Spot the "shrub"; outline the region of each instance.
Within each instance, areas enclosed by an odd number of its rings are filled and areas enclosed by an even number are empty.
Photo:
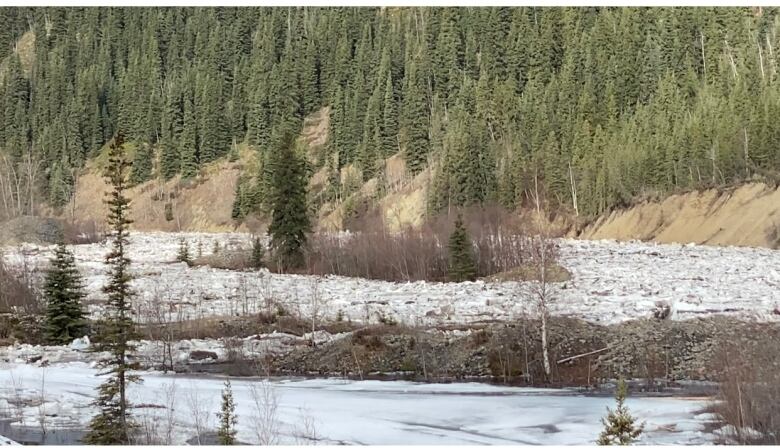
[[[310,236],[305,259],[305,268],[297,271],[317,275],[337,275],[394,281],[447,281],[449,272],[449,239],[454,227],[450,216],[442,215],[417,228],[408,227],[391,233],[380,216],[367,217],[356,228],[357,232],[346,234],[314,234]],[[522,266],[527,257],[525,240],[522,236],[520,219],[499,208],[474,208],[463,212],[464,227],[471,237],[476,276],[483,277],[510,270]]]
[[[33,276],[31,267],[25,263],[21,266],[10,266],[3,261],[2,254],[0,254],[0,313],[39,314],[43,311],[43,304],[37,290],[37,279]]]
[[[732,433],[723,435],[740,444],[780,444],[780,371],[777,367],[777,361],[780,357],[780,352],[773,337],[768,337],[749,346],[732,342],[723,343],[713,359],[719,376],[719,390],[718,399],[713,409],[725,423],[735,429]]]
[[[636,420],[630,413],[628,409],[625,405],[625,401],[627,396],[627,387],[625,382],[622,378],[618,383],[615,396],[616,404],[615,410],[608,409],[608,414],[602,421],[604,428],[597,441],[597,445],[630,445],[637,440],[643,431],[644,423],[637,425]]]

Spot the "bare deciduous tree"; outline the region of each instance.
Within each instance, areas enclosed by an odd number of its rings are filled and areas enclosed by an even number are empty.
[[[552,273],[558,257],[556,243],[544,235],[540,234],[529,238],[529,246],[530,266],[534,276],[530,281],[520,283],[523,295],[533,302],[541,325],[541,339],[544,371],[547,378],[550,379],[551,373],[551,364],[549,352],[548,333],[549,308],[556,298],[557,289],[553,283]]]
[[[547,379],[551,380],[551,365],[548,340],[548,330],[549,308],[556,298],[557,289],[553,282],[553,274],[558,258],[558,249],[556,243],[550,236],[550,232],[546,218],[542,212],[542,201],[538,187],[538,181],[535,176],[535,189],[533,198],[536,206],[537,218],[537,231],[535,235],[529,237],[526,246],[531,274],[530,282],[520,282],[521,295],[532,301],[541,324],[541,340],[544,372]]]
[[[279,405],[279,398],[274,387],[267,380],[262,382],[250,384],[249,388],[254,407],[253,426],[258,445],[276,445],[279,441],[279,427],[280,425],[277,414]]]
[[[9,155],[0,152],[0,202],[3,208],[3,216],[9,218],[27,214],[33,215],[35,211],[39,177],[40,177],[43,165],[42,161],[33,156],[32,152],[26,152],[19,161],[14,161]]]
[[[191,383],[189,387],[190,391],[186,398],[192,423],[195,429],[196,435],[196,444],[201,445],[207,441],[205,437],[211,429],[211,413],[212,398],[206,399],[199,394],[197,384]]]
[[[299,408],[300,416],[300,423],[296,427],[294,431],[295,444],[300,445],[312,445],[317,443],[318,437],[315,420],[307,408]]]
[[[39,401],[37,409],[38,413],[38,421],[41,432],[41,445],[45,445],[47,437],[47,430],[46,397],[46,384],[45,380],[46,376],[46,368],[44,367],[41,372],[41,387],[39,391]]]

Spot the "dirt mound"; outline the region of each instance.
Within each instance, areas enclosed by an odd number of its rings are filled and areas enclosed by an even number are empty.
[[[665,243],[692,243],[725,246],[729,245],[776,248],[780,247],[780,190],[761,183],[746,184],[730,191],[709,190],[673,195],[660,202],[647,202],[628,209],[615,211],[600,218],[575,236],[586,239],[649,240]]]
[[[33,216],[22,216],[0,223],[0,244],[14,245],[22,243],[42,244],[55,244],[63,237],[63,226],[61,222],[56,219]]]

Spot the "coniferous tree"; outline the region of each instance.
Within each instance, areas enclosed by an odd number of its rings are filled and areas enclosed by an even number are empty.
[[[307,235],[310,230],[310,224],[306,200],[306,181],[303,163],[295,153],[293,148],[294,142],[292,135],[288,133],[280,139],[274,154],[273,165],[273,178],[271,200],[271,223],[268,229],[272,257],[281,271],[301,267],[303,263],[303,253],[307,240]]]
[[[222,394],[222,398],[221,411],[216,414],[221,422],[217,433],[218,441],[220,445],[235,445],[237,432],[236,428],[237,422],[237,416],[235,412],[235,405],[230,381],[226,380]]]
[[[388,157],[398,151],[397,135],[398,131],[398,127],[397,106],[394,94],[392,78],[389,72],[386,80],[383,105],[384,106],[382,124],[382,148],[384,157]]]
[[[429,127],[429,108],[427,102],[427,83],[424,74],[416,61],[412,61],[408,83],[408,90],[404,98],[404,118],[406,130],[405,157],[408,171],[414,175],[423,170],[430,150]]]
[[[239,220],[244,216],[242,204],[243,194],[244,188],[243,183],[243,178],[239,177],[236,182],[233,203],[231,211],[231,218],[235,220]]]
[[[263,242],[260,237],[255,237],[253,240],[251,256],[250,261],[252,268],[257,269],[264,267],[265,247]]]
[[[476,279],[476,267],[473,249],[468,233],[463,222],[462,215],[458,214],[453,232],[450,235],[448,248],[449,252],[448,274],[449,280],[457,282],[467,281],[472,281]]]
[[[243,139],[265,159],[273,149],[271,137],[282,128],[299,134],[303,118],[325,105],[331,112],[327,149],[340,169],[357,162],[366,177],[374,175],[384,159],[401,150],[411,175],[425,170],[429,160],[446,161],[453,171],[437,178],[439,194],[431,194],[431,211],[461,195],[480,203],[498,198],[507,208],[522,205],[533,192],[525,174],[534,173],[546,197],[571,207],[573,184],[583,184],[577,199],[580,214],[591,215],[631,203],[651,191],[661,193],[756,179],[774,182],[780,170],[780,155],[773,143],[780,127],[772,117],[778,113],[777,51],[780,33],[778,9],[766,8],[754,15],[746,8],[575,8],[393,9],[275,9],[249,8],[228,11],[203,9],[117,8],[100,12],[75,8],[8,8],[3,13],[0,47],[4,71],[0,88],[0,148],[17,174],[25,171],[29,157],[43,168],[20,202],[26,213],[42,198],[57,208],[71,200],[77,182],[72,173],[97,154],[120,126],[140,153],[133,168],[133,184],[157,174],[167,181],[180,172],[186,179],[196,176],[204,164],[229,154]],[[268,172],[246,172],[247,179],[260,179],[245,190],[244,212],[267,212]],[[461,156],[447,147],[455,126],[474,139],[457,138],[471,148]],[[31,51],[25,54],[22,35],[30,29],[38,37]],[[479,175],[449,176],[466,168],[473,165]],[[146,149],[159,156],[159,164],[147,165]],[[454,113],[463,101],[463,116]],[[474,184],[461,188],[463,178]]]
[[[625,405],[625,401],[627,394],[627,387],[624,380],[620,379],[616,391],[615,398],[617,406],[615,410],[607,409],[608,415],[602,421],[604,428],[597,441],[597,445],[630,445],[637,440],[643,431],[644,423],[637,425],[635,419],[630,413],[628,409]]]
[[[192,260],[189,248],[188,242],[182,237],[179,241],[179,246],[176,259],[178,262],[182,262],[188,265],[188,266],[192,264]]]
[[[56,248],[49,268],[46,272],[43,292],[46,303],[46,315],[44,325],[44,331],[48,344],[68,344],[75,338],[83,336],[86,332],[85,314],[82,308],[81,301],[85,296],[82,280],[76,267],[73,254],[68,250],[64,243],[59,243]]]
[[[148,144],[144,144],[137,152],[132,163],[132,167],[130,171],[130,181],[131,185],[138,185],[148,180],[152,175],[154,159],[153,152]]]
[[[105,382],[98,387],[98,396],[93,403],[100,410],[90,423],[89,431],[83,440],[86,444],[107,445],[121,445],[130,443],[135,424],[131,420],[130,407],[126,394],[128,384],[135,382],[140,382],[140,378],[130,372],[139,368],[138,364],[128,360],[135,350],[129,342],[137,337],[132,317],[132,300],[135,294],[130,285],[131,277],[129,270],[131,262],[125,253],[128,242],[128,228],[132,221],[128,218],[130,201],[125,196],[127,168],[129,164],[125,158],[122,135],[117,133],[110,147],[107,177],[113,188],[107,202],[109,206],[108,224],[112,230],[112,248],[106,258],[109,269],[108,283],[102,288],[107,297],[107,316],[101,326],[98,343],[93,345],[94,350],[109,352],[110,358],[100,361],[99,365],[109,377]]]

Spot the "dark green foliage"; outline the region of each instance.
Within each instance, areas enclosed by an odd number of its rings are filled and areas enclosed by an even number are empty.
[[[130,181],[131,185],[137,185],[151,178],[154,161],[154,154],[149,145],[145,144],[137,151],[132,163],[132,167],[130,173]]]
[[[625,401],[627,394],[627,387],[625,382],[622,378],[618,384],[615,396],[617,406],[615,410],[607,409],[608,413],[606,417],[602,421],[604,428],[597,441],[597,445],[630,445],[637,440],[643,431],[644,423],[637,425],[635,419],[630,413],[628,409],[625,405]]]
[[[468,281],[472,281],[476,279],[476,266],[473,247],[467,231],[463,222],[462,215],[458,214],[454,229],[450,236],[448,248],[449,250],[448,275],[449,279],[456,282]]]
[[[56,248],[45,277],[43,292],[46,303],[46,315],[44,325],[44,332],[47,343],[56,345],[67,344],[85,334],[86,330],[85,314],[81,305],[81,301],[85,296],[81,278],[75,264],[73,255],[64,244],[60,243]]]
[[[230,380],[226,380],[222,394],[221,411],[217,413],[220,423],[217,434],[218,442],[221,445],[235,445],[237,432],[236,428],[237,422],[237,418]]]
[[[264,267],[265,247],[264,243],[260,237],[254,237],[252,245],[252,249],[250,261],[250,265],[255,269],[259,269]]]
[[[231,218],[235,220],[239,220],[243,217],[242,202],[242,191],[243,191],[241,179],[239,178],[236,183],[234,196],[233,203],[231,211]]]
[[[73,193],[73,178],[71,175],[70,170],[67,164],[61,161],[57,161],[53,165],[49,179],[49,202],[56,207],[61,207],[68,203]]]
[[[418,61],[413,61],[410,66],[410,73],[407,83],[407,89],[404,99],[403,119],[406,136],[404,152],[407,168],[411,174],[416,174],[424,169],[430,149],[429,127],[430,123],[430,111],[427,98],[427,80]]]
[[[109,358],[100,361],[99,365],[109,377],[105,382],[98,387],[98,395],[93,404],[100,411],[90,422],[89,431],[82,441],[87,444],[100,445],[119,445],[130,444],[135,425],[130,418],[130,406],[126,396],[126,388],[129,383],[141,381],[139,377],[129,372],[139,369],[138,363],[128,360],[134,351],[130,341],[138,338],[132,318],[132,300],[135,294],[130,285],[131,277],[129,270],[131,261],[126,255],[125,251],[128,244],[128,228],[132,221],[128,218],[130,202],[125,195],[127,170],[129,163],[125,158],[122,134],[117,134],[110,147],[108,169],[106,176],[112,188],[107,201],[109,208],[107,222],[112,231],[112,248],[106,256],[106,262],[109,267],[108,280],[102,291],[107,295],[107,315],[102,323],[98,337],[99,342],[93,345],[94,351],[109,352]]]
[[[75,174],[121,127],[139,150],[132,171],[132,185],[153,176],[195,178],[204,165],[227,155],[233,161],[235,144],[248,143],[265,163],[276,149],[272,136],[300,132],[304,117],[329,105],[330,125],[327,146],[335,171],[354,163],[365,178],[382,176],[383,160],[401,151],[409,174],[421,173],[432,160],[436,177],[428,208],[432,209],[497,200],[508,207],[523,205],[538,192],[546,203],[573,208],[572,187],[577,185],[579,214],[594,215],[646,196],[757,179],[772,182],[780,180],[780,152],[774,143],[780,135],[780,91],[777,74],[780,22],[777,8],[423,8],[109,8],[6,8],[1,10],[0,56],[3,83],[0,89],[0,149],[19,172],[25,172],[28,156],[40,169],[36,194],[22,197],[22,208],[29,210],[40,197],[59,208],[72,198]],[[269,164],[263,164],[263,172],[243,183],[235,218],[269,211]],[[28,29],[37,34],[29,63],[13,48]]]
[[[189,246],[188,242],[182,237],[179,242],[179,246],[176,258],[176,261],[186,263],[188,266],[192,264],[192,258],[190,253]]]
[[[270,199],[272,220],[268,230],[271,239],[270,248],[272,256],[278,267],[282,271],[301,267],[303,263],[303,252],[310,229],[310,223],[306,200],[306,182],[304,166],[303,162],[294,150],[294,141],[290,133],[282,137],[274,151],[274,157],[272,161],[272,192]]]

